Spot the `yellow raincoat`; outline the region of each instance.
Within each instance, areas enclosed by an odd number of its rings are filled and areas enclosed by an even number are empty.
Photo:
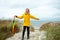
[[[21,19],[24,18],[24,21],[23,26],[27,26],[30,27],[30,18],[36,19],[36,17],[30,14],[25,14],[25,12],[22,16],[18,16],[16,17]]]

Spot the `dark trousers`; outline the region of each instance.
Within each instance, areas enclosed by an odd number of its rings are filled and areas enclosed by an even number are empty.
[[[26,26],[24,26],[23,29],[22,40],[24,40],[24,37],[26,29],[27,27],[27,39],[29,39],[30,29],[30,27]]]

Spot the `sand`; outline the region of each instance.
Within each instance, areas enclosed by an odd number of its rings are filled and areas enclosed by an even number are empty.
[[[45,35],[45,31],[41,31],[35,30],[34,32],[30,32],[30,39],[28,40],[45,40],[46,36]],[[8,40],[21,40],[22,36],[22,32],[18,32],[20,33],[17,33],[13,36],[9,38],[5,39]],[[24,40],[27,40],[27,32],[25,32]]]

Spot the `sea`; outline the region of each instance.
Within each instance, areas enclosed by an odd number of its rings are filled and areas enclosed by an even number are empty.
[[[50,22],[60,22],[60,19],[59,21],[57,20],[38,20],[34,21],[36,20],[31,20],[30,22],[31,26],[35,28],[35,29],[39,29],[43,24]],[[21,21],[22,23],[24,22],[22,21]]]

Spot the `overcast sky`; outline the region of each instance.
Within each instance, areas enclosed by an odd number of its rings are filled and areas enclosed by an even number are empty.
[[[4,18],[2,17],[7,18],[13,18],[14,15],[22,15],[20,14],[24,13],[25,9],[28,8],[29,8],[31,12],[30,13],[35,16],[39,18],[60,18],[60,0],[0,0],[0,18]]]

